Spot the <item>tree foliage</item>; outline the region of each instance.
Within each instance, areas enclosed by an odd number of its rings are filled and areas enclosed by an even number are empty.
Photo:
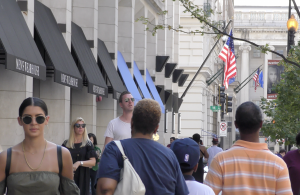
[[[263,53],[271,52],[281,57],[284,61],[300,68],[300,64],[293,61],[291,61],[281,54],[271,50],[267,45],[259,45],[255,43],[245,39],[239,38],[232,36],[230,36],[227,32],[220,28],[222,25],[213,21],[211,21],[210,16],[212,14],[221,14],[216,12],[212,9],[206,10],[199,6],[194,4],[191,0],[172,0],[175,1],[179,1],[184,8],[183,13],[190,13],[191,17],[197,19],[201,24],[198,30],[193,30],[189,31],[183,30],[183,26],[173,26],[166,24],[163,19],[159,24],[155,24],[150,21],[149,22],[149,18],[143,17],[136,19],[136,23],[139,21],[148,26],[146,30],[152,33],[153,37],[157,32],[159,30],[166,29],[188,34],[198,34],[202,35],[207,34],[215,34],[218,39],[224,35],[231,38],[235,40],[243,41],[250,44],[254,46],[258,49]],[[156,13],[162,16],[163,18],[167,16],[168,12],[169,11],[165,10],[160,13]]]
[[[287,144],[295,144],[295,137],[300,131],[300,69],[296,68],[292,65],[282,60],[278,65],[284,66],[284,71],[281,75],[281,79],[279,83],[273,88],[278,95],[276,100],[269,101],[263,97],[260,102],[261,108],[266,116],[264,120],[263,126],[261,130],[265,136],[270,136],[272,141],[279,139],[285,139]],[[293,47],[290,51],[287,58],[289,60],[299,64],[300,62],[300,42],[298,42],[298,45]]]

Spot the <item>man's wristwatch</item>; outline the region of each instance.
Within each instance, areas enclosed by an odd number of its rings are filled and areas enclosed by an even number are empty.
[[[83,166],[83,162],[81,160],[80,162],[80,166]]]

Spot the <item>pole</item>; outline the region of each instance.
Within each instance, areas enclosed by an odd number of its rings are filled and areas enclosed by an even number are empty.
[[[294,9],[295,9],[300,19],[300,13],[297,5],[295,1],[296,0],[292,0],[294,5]]]
[[[191,86],[201,70],[210,56],[212,52],[217,45],[221,37],[219,38],[218,39],[212,48],[202,64],[199,68],[198,70],[191,81],[182,95],[181,98],[184,98],[187,92]],[[226,26],[224,30],[224,32],[232,21],[230,20]]]
[[[263,65],[260,65],[260,66],[251,73],[242,83],[239,83],[241,84],[234,89],[235,90],[237,90],[242,84],[243,86],[243,83],[247,80],[256,72],[257,72],[257,69],[258,69]],[[248,83],[247,81],[246,85]],[[245,85],[244,84],[244,86],[245,86]]]
[[[291,47],[290,44],[290,34],[288,30],[288,34],[287,47],[287,54],[288,54]],[[288,17],[288,21],[290,19],[291,15],[291,0],[289,0],[289,6]]]

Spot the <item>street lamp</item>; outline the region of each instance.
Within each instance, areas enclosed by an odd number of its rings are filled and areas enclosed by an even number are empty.
[[[288,34],[289,37],[288,38],[289,42],[288,40],[288,51],[287,51],[288,53],[291,48],[291,45],[295,45],[294,39],[295,35],[294,35],[295,33],[298,29],[298,23],[293,14],[292,14],[290,18],[287,22]]]

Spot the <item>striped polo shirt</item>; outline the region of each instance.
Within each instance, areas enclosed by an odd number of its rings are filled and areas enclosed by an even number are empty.
[[[283,160],[269,151],[266,143],[256,143],[239,140],[228,150],[217,154],[214,159],[213,159],[204,183],[212,188],[216,195],[222,190],[222,195],[278,195],[292,195],[292,193],[287,166]]]

